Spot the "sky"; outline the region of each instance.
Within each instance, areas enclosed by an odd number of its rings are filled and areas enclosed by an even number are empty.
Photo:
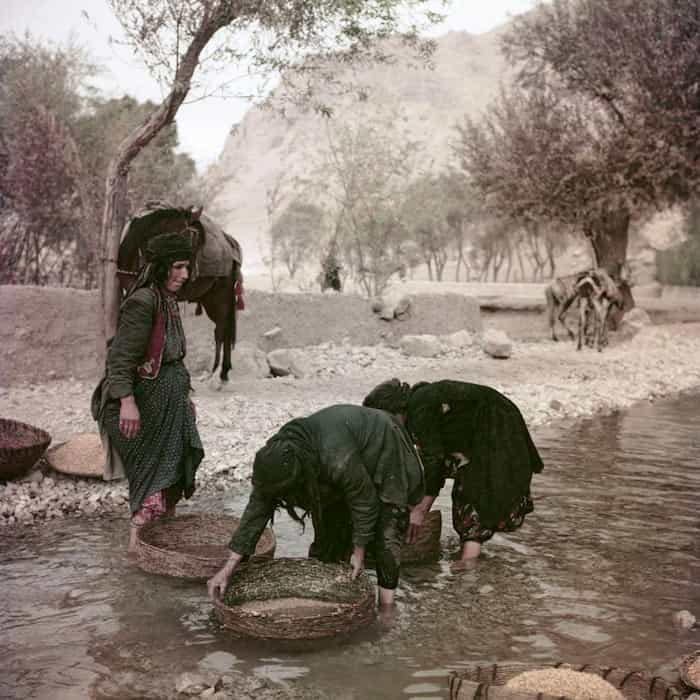
[[[20,35],[28,31],[33,35],[64,45],[70,38],[87,50],[91,57],[107,69],[95,84],[105,96],[116,97],[129,94],[140,100],[150,99],[159,103],[163,96],[161,88],[151,76],[138,58],[123,48],[110,43],[109,37],[120,38],[121,29],[105,0],[0,0],[0,34],[16,33]],[[200,172],[219,157],[232,126],[240,122],[250,105],[248,100],[228,98],[209,97],[203,100],[186,103],[180,108],[176,118],[180,140],[180,149],[193,157]],[[452,0],[451,6],[441,12],[446,15],[445,20],[431,31],[434,36],[453,31],[465,31],[475,34],[486,32],[534,6],[536,0]]]

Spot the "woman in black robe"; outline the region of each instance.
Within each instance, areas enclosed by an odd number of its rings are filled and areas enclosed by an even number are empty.
[[[446,380],[429,383],[422,382],[412,387],[395,379],[379,384],[365,399],[363,405],[388,411],[404,421],[420,452],[424,464],[426,480],[426,496],[411,513],[411,536],[415,533],[448,477],[454,478],[452,497],[453,524],[462,544],[460,562],[465,563],[479,555],[481,544],[489,539],[498,531],[512,531],[521,526],[526,515],[533,510],[530,488],[532,474],[542,472],[543,464],[520,411],[512,401],[491,387],[465,382]]]

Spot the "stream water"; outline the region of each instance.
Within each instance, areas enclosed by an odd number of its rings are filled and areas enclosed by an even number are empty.
[[[187,670],[242,671],[275,680],[295,679],[343,697],[343,688],[362,698],[446,698],[448,671],[476,663],[520,661],[601,663],[648,670],[672,677],[679,658],[700,646],[700,629],[680,630],[672,625],[672,613],[685,608],[700,616],[700,441],[700,396],[694,395],[640,405],[628,411],[538,431],[534,436],[545,461],[545,471],[532,481],[536,508],[516,534],[497,536],[486,545],[475,569],[452,574],[448,559],[458,546],[451,529],[449,490],[442,494],[444,559],[437,564],[405,570],[396,617],[391,624],[380,623],[350,639],[301,646],[256,643],[236,638],[215,623],[204,586],[146,574],[129,564],[125,555],[126,519],[64,520],[3,537],[0,549],[2,592],[0,599],[0,698],[105,698],[95,690],[107,677],[127,685],[134,678],[148,678],[164,698],[173,695],[173,677]],[[280,516],[276,521],[279,555],[304,555],[311,535]],[[223,510],[239,515],[245,501],[246,488],[218,499],[193,499],[191,510]]]

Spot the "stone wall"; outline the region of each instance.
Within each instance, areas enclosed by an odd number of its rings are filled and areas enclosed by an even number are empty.
[[[403,334],[447,334],[463,329],[475,331],[482,330],[478,303],[473,298],[455,294],[417,294],[412,296],[413,306],[409,317],[401,321],[384,322],[371,310],[369,302],[357,296],[338,294],[276,294],[250,290],[246,295],[246,310],[239,315],[238,340],[252,343],[266,351],[275,347],[302,347],[326,342],[341,343],[347,338],[352,345],[396,344]],[[98,376],[97,358],[98,297],[96,293],[70,289],[24,286],[0,286],[0,386],[71,376],[85,378]],[[213,356],[213,324],[204,316],[194,316],[194,305],[187,305],[184,314],[189,360],[196,366],[208,366]],[[264,333],[279,326],[280,332],[274,341],[266,341]]]

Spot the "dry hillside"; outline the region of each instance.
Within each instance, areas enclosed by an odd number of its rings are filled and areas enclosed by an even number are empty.
[[[399,133],[419,142],[421,167],[441,167],[448,161],[454,124],[466,114],[475,115],[483,109],[497,92],[499,83],[505,72],[505,64],[498,47],[499,30],[480,35],[471,35],[465,32],[452,32],[440,38],[433,59],[434,69],[416,65],[409,49],[400,48],[393,52],[399,58],[395,63],[378,65],[359,71],[351,80],[368,88],[368,100],[359,100],[356,94],[334,98],[334,119],[341,119],[346,122],[366,117],[367,113],[385,113],[399,107],[402,115]],[[210,208],[224,227],[239,239],[245,249],[245,266],[250,273],[258,270],[265,251],[265,237],[267,228],[266,195],[280,179],[289,184],[294,176],[308,176],[324,143],[323,135],[329,120],[311,111],[287,110],[285,117],[276,111],[252,108],[229,137],[212,176],[225,183]]]

